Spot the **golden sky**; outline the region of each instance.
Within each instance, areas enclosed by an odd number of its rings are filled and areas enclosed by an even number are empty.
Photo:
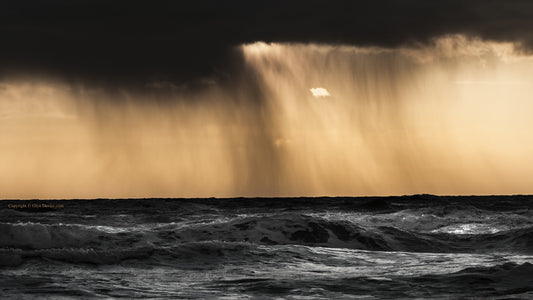
[[[422,193],[441,194],[531,194],[533,173],[533,117],[533,57],[521,52],[511,43],[491,42],[457,35],[438,38],[428,45],[393,48],[362,47],[308,44],[267,44],[259,42],[239,47],[254,83],[243,80],[230,86],[212,82],[192,93],[166,93],[165,97],[125,90],[112,94],[107,91],[44,78],[6,78],[0,82],[0,198],[196,197],[269,196],[335,196],[396,195]]]

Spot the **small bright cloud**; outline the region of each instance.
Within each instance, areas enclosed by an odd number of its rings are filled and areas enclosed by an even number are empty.
[[[325,97],[330,96],[329,92],[324,88],[318,87],[316,88],[311,88],[310,90],[314,97]]]

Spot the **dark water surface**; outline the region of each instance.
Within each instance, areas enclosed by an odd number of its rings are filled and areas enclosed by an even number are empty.
[[[533,196],[441,197],[425,195],[399,197],[367,198],[146,199],[102,200],[0,201],[0,299],[142,298],[159,299],[198,298],[359,299],[533,299]]]

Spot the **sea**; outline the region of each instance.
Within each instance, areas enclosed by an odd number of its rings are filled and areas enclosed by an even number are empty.
[[[392,197],[245,198],[209,199],[106,199],[84,200],[0,200],[0,299],[533,299],[533,196],[449,196],[413,195]]]

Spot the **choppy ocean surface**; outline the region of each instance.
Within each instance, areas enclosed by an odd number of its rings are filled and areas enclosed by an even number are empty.
[[[159,299],[223,298],[298,299],[533,299],[533,196],[445,197],[416,195],[400,197],[342,198],[135,199],[107,200],[0,201],[0,299],[140,298]]]

